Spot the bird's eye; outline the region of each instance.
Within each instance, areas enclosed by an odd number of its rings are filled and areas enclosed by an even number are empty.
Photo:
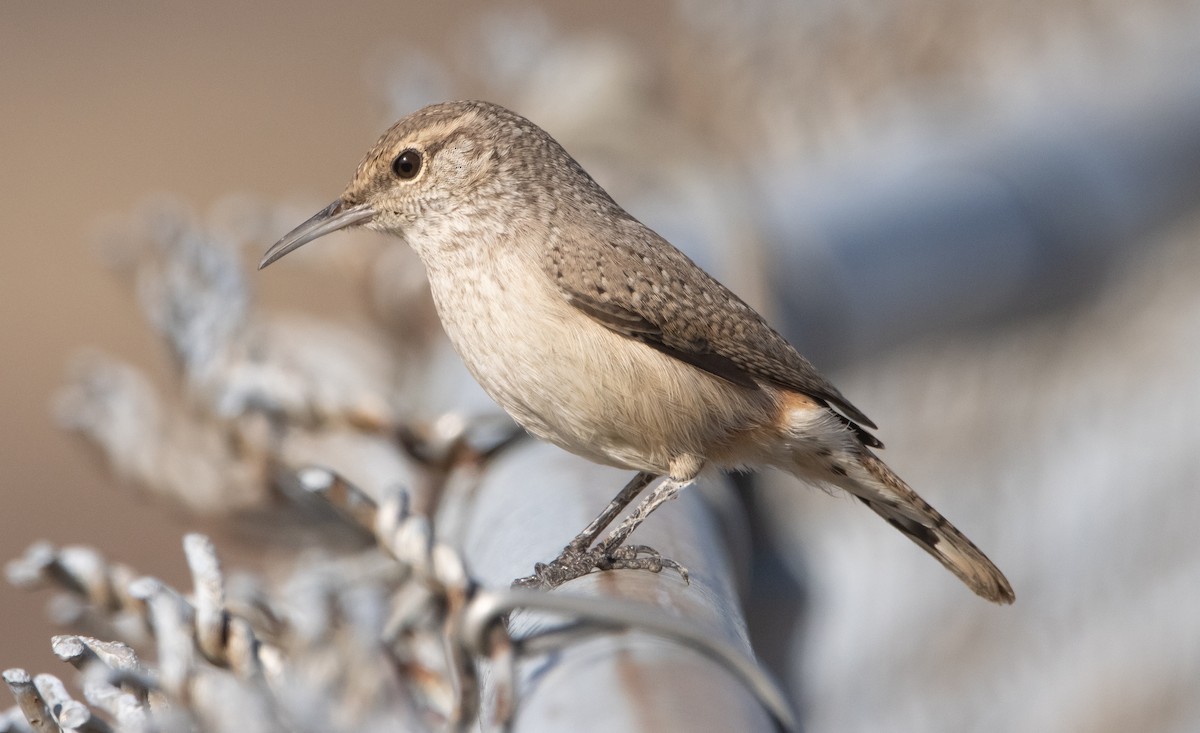
[[[422,162],[421,154],[417,151],[412,149],[408,149],[399,154],[394,160],[392,164],[392,170],[398,178],[407,180],[415,178],[421,170]]]

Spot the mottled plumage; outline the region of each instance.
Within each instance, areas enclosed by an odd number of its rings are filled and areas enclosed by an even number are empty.
[[[601,231],[569,222],[554,228],[544,266],[572,305],[609,328],[742,387],[757,389],[761,382],[801,392],[842,411],[865,444],[882,448],[882,443],[857,425],[877,426],[855,407],[751,307],[692,262],[687,256],[618,208],[613,213],[611,226]]]
[[[707,468],[775,466],[814,483],[845,489],[934,556],[982,597],[1011,603],[1014,594],[1001,572],[965,537],[914,492],[870,450],[882,444],[865,429],[876,426],[744,302],[663,239],[621,209],[556,141],[526,118],[487,102],[457,102],[430,106],[395,124],[366,156],[341,198],[278,242],[264,257],[264,265],[326,232],[357,224],[400,236],[412,246],[426,266],[434,302],[451,342],[484,389],[529,432],[592,460],[641,472],[624,492],[550,564],[529,580],[550,586],[598,568],[624,567],[657,568],[670,562],[622,544],[638,523]],[[593,548],[593,540],[655,475],[666,477],[619,527]]]

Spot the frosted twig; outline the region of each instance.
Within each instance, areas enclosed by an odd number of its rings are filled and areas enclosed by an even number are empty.
[[[308,467],[291,474],[295,482],[307,494],[320,497],[344,516],[351,523],[369,529],[368,521],[374,514],[374,503],[370,496],[351,483],[332,471],[317,467]]]
[[[150,691],[157,688],[157,684],[141,666],[133,649],[118,641],[103,641],[89,637],[69,635],[60,635],[52,638],[52,650],[59,659],[67,662],[83,673],[86,679],[92,679],[98,684],[116,685],[134,697],[139,705],[148,705]]]
[[[59,733],[57,725],[53,721],[49,708],[37,690],[32,679],[25,670],[15,668],[6,670],[2,674],[3,678],[14,696],[20,709],[34,731],[38,733]]]
[[[189,534],[184,537],[183,543],[188,565],[193,577],[193,601],[195,608],[195,631],[197,647],[213,663],[222,666],[229,664],[224,648],[227,638],[228,624],[225,609],[224,584],[214,547],[208,538],[199,534]]]
[[[73,699],[58,678],[50,674],[37,674],[34,679],[35,686],[51,712],[54,720],[61,728],[81,731],[85,733],[110,733],[112,729],[105,721],[93,715],[91,710],[85,705]]]
[[[188,681],[194,669],[195,643],[191,627],[194,620],[194,611],[184,600],[153,577],[136,580],[131,591],[147,603],[150,623],[157,643],[157,657],[160,683],[165,691],[173,697],[186,702],[189,698]]]
[[[218,666],[230,668],[245,678],[253,677],[263,669],[256,658],[263,648],[245,619],[234,622],[224,607],[224,590],[218,564],[210,542],[204,536],[192,534],[185,537],[185,548],[196,586],[197,608],[172,588],[150,577],[124,582],[125,577],[134,577],[134,571],[123,564],[108,565],[96,551],[85,548],[67,548],[57,552],[48,543],[39,543],[31,547],[22,559],[9,564],[9,575],[27,588],[37,579],[54,581],[81,595],[90,603],[96,595],[110,604],[101,610],[135,613],[148,622],[160,645],[167,642],[174,659],[182,660],[191,652],[184,649],[180,640],[186,638],[188,650],[195,643],[206,658]],[[114,669],[137,670],[137,659],[131,648],[118,642],[105,642],[81,636],[61,636],[54,639],[55,654],[81,668],[93,655]],[[169,639],[165,642],[162,636],[164,629]]]
[[[57,550],[49,542],[39,542],[30,546],[22,557],[7,563],[6,571],[9,582],[19,587],[33,588],[47,581],[55,582],[83,596],[92,605],[102,611],[112,611],[118,609],[124,600],[117,588],[128,578],[127,569],[107,563],[101,554],[90,548],[69,546]]]
[[[133,695],[123,691],[101,679],[85,679],[82,686],[83,694],[88,703],[110,715],[122,733],[145,733],[151,729],[147,708]]]
[[[91,664],[100,663],[115,670],[135,671],[141,668],[136,654],[132,648],[120,641],[104,641],[90,637],[74,635],[59,635],[52,638],[51,644],[54,654],[77,669],[84,670]]]

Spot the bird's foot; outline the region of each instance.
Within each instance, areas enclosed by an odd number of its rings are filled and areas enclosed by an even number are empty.
[[[608,553],[609,569],[638,569],[656,573],[660,572],[664,569],[675,570],[686,583],[690,582],[688,570],[681,564],[669,558],[663,557],[660,552],[646,545],[623,545]]]
[[[623,545],[610,550],[600,546],[585,550],[570,545],[551,563],[536,563],[533,575],[515,580],[512,587],[549,590],[576,578],[595,572],[607,570],[642,570],[658,573],[665,568],[677,571],[685,582],[690,581],[687,569],[676,561],[664,557],[656,550],[646,545]]]

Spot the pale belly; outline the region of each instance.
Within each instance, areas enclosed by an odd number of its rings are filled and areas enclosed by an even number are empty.
[[[690,455],[709,460],[724,453],[739,434],[770,422],[776,406],[771,392],[738,387],[611,331],[575,309],[557,294],[539,270],[493,263],[491,268],[463,268],[453,272],[430,272],[431,287],[442,322],[454,346],[482,387],[520,424],[530,432],[569,451],[603,464],[667,474],[672,459]],[[467,269],[478,274],[464,278]]]

